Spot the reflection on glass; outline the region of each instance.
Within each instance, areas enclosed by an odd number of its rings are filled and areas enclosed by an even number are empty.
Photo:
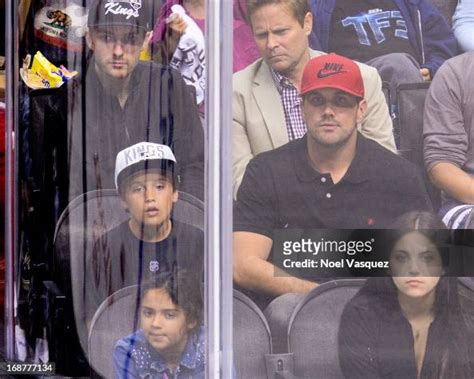
[[[125,286],[138,285],[152,275],[184,267],[196,272],[202,281],[204,253],[203,216],[204,178],[204,131],[194,95],[196,91],[188,86],[180,72],[169,66],[150,61],[151,32],[157,20],[161,4],[151,0],[99,1],[33,1],[25,11],[25,35],[21,43],[21,59],[28,53],[33,57],[38,50],[51,64],[48,68],[64,66],[79,73],[74,78],[63,78],[59,87],[44,84],[40,90],[33,90],[20,81],[19,166],[21,186],[20,252],[18,257],[21,273],[19,321],[29,340],[41,339],[43,348],[41,352],[26,348],[22,356],[28,361],[35,357],[56,362],[58,374],[77,376],[89,374],[88,330],[96,310],[107,297]],[[120,151],[125,154],[117,171],[116,158]],[[205,76],[201,83],[205,89]]]

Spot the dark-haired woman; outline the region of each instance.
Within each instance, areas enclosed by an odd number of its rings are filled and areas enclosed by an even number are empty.
[[[394,230],[388,231],[387,250],[390,254],[390,277],[371,278],[344,309],[339,330],[339,355],[342,371],[347,378],[447,378],[474,378],[474,324],[474,309],[473,292],[458,285],[458,279],[445,276],[448,259],[446,248],[449,234],[440,220],[433,214],[416,212],[402,216],[393,226]]]

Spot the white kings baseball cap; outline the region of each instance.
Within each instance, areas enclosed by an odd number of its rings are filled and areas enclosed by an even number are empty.
[[[117,190],[119,190],[119,185],[123,179],[135,172],[152,168],[158,168],[164,170],[169,170],[174,171],[176,159],[170,147],[165,145],[147,142],[140,142],[121,151],[117,154],[115,166],[115,185]]]

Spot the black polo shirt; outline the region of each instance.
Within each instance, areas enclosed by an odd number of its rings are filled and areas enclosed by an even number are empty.
[[[407,212],[417,210],[433,210],[422,180],[415,166],[371,140],[365,138],[359,133],[357,139],[356,154],[352,163],[345,175],[337,184],[333,183],[330,174],[317,172],[311,167],[307,151],[307,137],[293,141],[277,149],[260,154],[249,163],[237,195],[237,200],[234,207],[234,231],[246,231],[261,234],[272,238],[274,229],[291,228],[338,229],[373,229],[386,228],[399,216]]]

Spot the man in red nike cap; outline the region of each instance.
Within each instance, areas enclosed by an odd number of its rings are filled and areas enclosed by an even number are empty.
[[[303,116],[308,127],[307,142],[308,153],[315,169],[322,172],[329,171],[333,180],[337,182],[343,177],[352,162],[356,152],[357,130],[357,125],[361,122],[367,107],[364,97],[364,87],[359,68],[355,62],[335,54],[331,54],[323,59],[313,59],[306,65],[303,77],[301,91],[303,102],[302,108]],[[340,164],[335,167],[335,162],[340,162]]]
[[[234,281],[242,289],[246,290],[261,306],[265,306],[271,298],[289,292],[306,292],[315,287],[316,283],[298,277],[298,270],[285,266],[285,261],[276,256],[283,254],[279,249],[271,250],[279,229],[378,229],[388,227],[395,218],[407,212],[417,210],[431,210],[431,204],[418,171],[412,164],[359,133],[357,127],[362,120],[365,112],[364,87],[359,67],[354,61],[334,54],[330,54],[311,59],[304,69],[301,88],[303,116],[308,130],[305,136],[271,151],[262,153],[250,161],[238,192],[234,212]],[[290,270],[291,274],[282,275],[277,273]]]

